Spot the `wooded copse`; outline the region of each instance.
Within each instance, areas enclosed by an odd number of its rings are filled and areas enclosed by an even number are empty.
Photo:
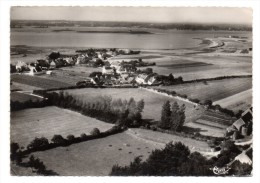
[[[163,104],[161,114],[161,119],[158,123],[158,127],[159,127],[163,129],[170,129],[176,131],[180,131],[185,121],[186,116],[185,115],[185,104],[181,105],[181,106],[176,102],[173,103],[171,107],[170,101],[167,101]]]

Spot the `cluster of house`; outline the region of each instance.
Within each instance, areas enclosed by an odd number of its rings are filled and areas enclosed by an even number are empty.
[[[156,73],[149,73],[143,72],[139,70],[139,72],[137,72],[137,67],[133,64],[129,62],[114,60],[110,60],[105,64],[102,69],[102,73],[103,77],[108,78],[108,79],[111,83],[116,85],[119,84],[132,84],[145,85],[149,85],[160,84],[160,81],[159,81]]]
[[[103,68],[102,69],[101,75],[96,75],[95,78],[88,78],[84,81],[85,85],[87,83],[97,84],[103,83],[106,85],[128,85],[126,84],[135,85],[149,85],[160,84],[156,73],[153,73],[151,68],[148,68],[152,71],[148,72],[138,70],[137,72],[137,67],[141,67],[146,66],[153,65],[156,63],[147,63],[142,61],[141,59],[137,60],[132,60],[127,62],[121,60],[109,59],[107,58],[113,57],[118,54],[129,54],[134,51],[126,49],[120,50],[110,50],[104,51],[94,50],[79,50],[81,54],[75,55],[62,55],[58,52],[53,52],[45,59],[41,59],[29,64],[19,61],[16,66],[16,70],[19,72],[23,72],[29,75],[38,75],[52,72],[48,70],[62,67],[83,64],[87,66],[99,67]],[[82,82],[78,82],[79,84]]]
[[[55,59],[51,59],[48,57],[45,59],[41,59],[34,61],[36,62],[27,63],[20,61],[19,60],[15,67],[17,72],[24,72],[25,74],[32,75],[36,75],[48,73],[48,70],[68,66],[75,65],[75,59],[72,57],[74,56],[62,56],[60,57]]]
[[[232,140],[238,140],[236,139],[241,138],[249,136],[252,134],[252,118],[253,120],[252,113],[252,107],[242,113],[241,117],[230,126],[228,127],[226,131],[227,131],[227,135],[232,138],[234,139]]]
[[[83,64],[85,64],[91,66],[100,66],[95,63],[101,60],[102,61],[106,60],[109,58],[113,57],[117,55],[124,54],[136,54],[136,51],[133,51],[129,49],[114,49],[113,51],[109,50],[102,51],[86,50],[86,52],[85,53],[83,49],[81,52],[80,50],[81,54],[77,56],[76,63],[76,65]]]

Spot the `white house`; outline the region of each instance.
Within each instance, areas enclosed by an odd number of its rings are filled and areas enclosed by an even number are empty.
[[[29,67],[30,71],[25,73],[25,74],[30,75],[39,75],[46,74],[46,71],[43,71],[40,67],[30,66]]]
[[[102,74],[114,74],[114,69],[111,67],[107,66],[103,66],[102,70]]]

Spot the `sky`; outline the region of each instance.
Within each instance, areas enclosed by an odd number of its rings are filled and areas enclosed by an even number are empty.
[[[138,22],[170,23],[221,23],[244,24],[252,25],[252,11],[250,8],[214,7],[145,7],[11,7],[11,19],[22,20],[68,20],[91,21],[115,21]]]

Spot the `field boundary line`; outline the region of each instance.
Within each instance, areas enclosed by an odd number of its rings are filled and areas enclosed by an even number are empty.
[[[160,92],[156,90],[149,88],[140,87],[138,88],[143,89],[157,94],[172,98],[183,101],[184,102],[186,102],[196,106],[200,105],[196,103],[191,101],[188,99],[183,98],[178,96],[173,96],[163,92]]]
[[[26,94],[33,96],[38,97],[38,98],[45,99],[45,98],[39,95],[33,94],[32,91],[18,91],[16,92]],[[27,93],[27,92],[28,92],[29,93]]]

